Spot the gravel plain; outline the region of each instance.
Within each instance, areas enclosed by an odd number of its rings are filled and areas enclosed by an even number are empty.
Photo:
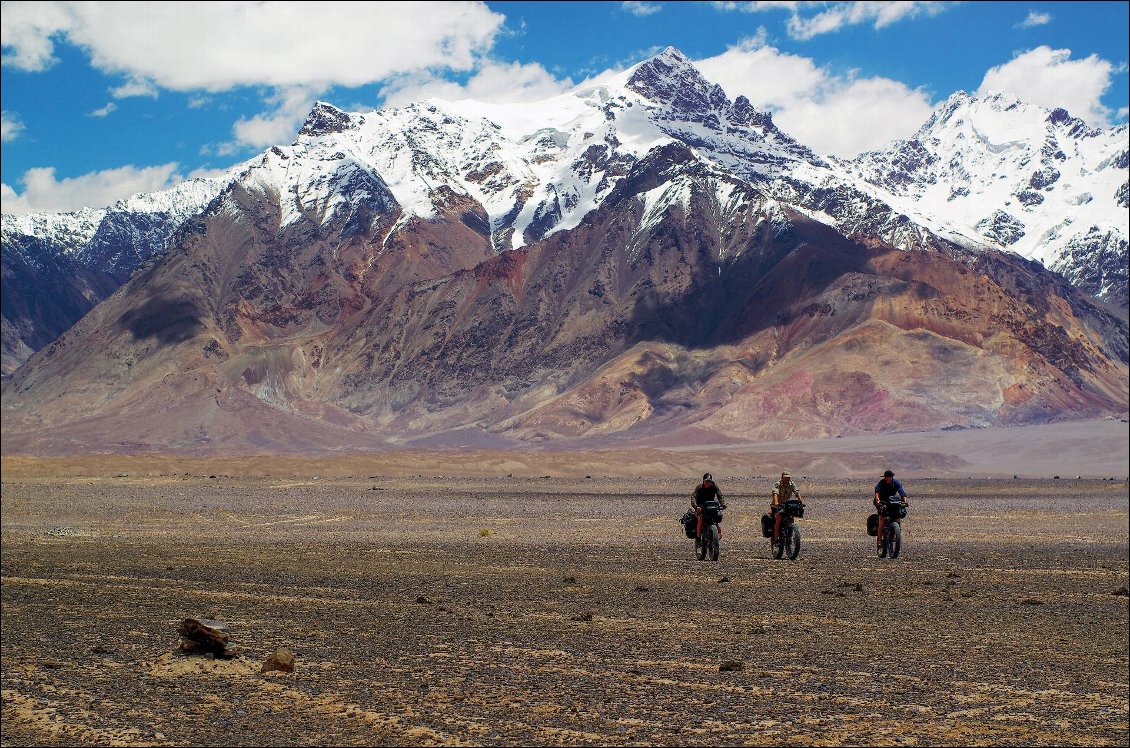
[[[722,481],[728,502],[720,562],[697,562],[678,522],[697,478],[428,478],[375,476],[252,476],[180,471],[140,475],[46,475],[7,469],[2,482],[2,744],[7,745],[525,745],[1128,745],[1128,489],[1126,480],[908,479],[912,503],[901,558],[881,561],[863,530],[873,479],[802,479],[808,507],[798,561],[773,561],[758,526],[772,480],[752,477]],[[239,657],[224,661],[176,654],[177,625],[190,615],[228,622]],[[295,652],[296,672],[260,674],[260,664],[278,646]]]

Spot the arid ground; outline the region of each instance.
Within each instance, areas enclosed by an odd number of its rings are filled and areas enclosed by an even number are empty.
[[[912,505],[901,559],[880,561],[863,529],[874,479],[802,478],[808,505],[799,561],[773,561],[758,526],[772,478],[717,474],[728,500],[720,562],[696,562],[678,523],[696,478],[638,477],[624,469],[542,478],[494,466],[479,477],[445,478],[362,470],[321,474],[313,462],[194,461],[92,458],[67,462],[4,458],[2,493],[2,739],[3,745],[525,744],[814,745],[1126,745],[1128,741],[1128,489],[1126,479],[907,479]],[[226,621],[243,656],[222,661],[175,654],[178,623],[189,615]],[[296,672],[260,674],[260,664],[279,646],[296,654]]]

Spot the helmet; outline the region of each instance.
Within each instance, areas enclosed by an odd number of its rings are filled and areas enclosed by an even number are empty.
[[[890,470],[886,470],[883,475],[883,477],[894,477],[894,473]]]
[[[709,473],[705,473],[703,476],[703,482],[710,481],[712,481],[712,475]]]

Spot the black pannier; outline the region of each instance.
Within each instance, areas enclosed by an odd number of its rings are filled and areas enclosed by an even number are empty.
[[[692,511],[687,511],[682,517],[680,521],[682,525],[687,538],[691,538],[692,539],[696,537],[697,521],[696,514]]]
[[[901,502],[884,502],[884,516],[891,519],[902,519],[906,517],[907,512],[907,508],[905,504]]]
[[[867,534],[873,537],[877,536],[878,530],[879,518],[879,514],[870,514],[867,519]]]
[[[722,524],[723,515],[720,504],[711,500],[702,507],[704,527],[707,524]]]
[[[767,538],[771,538],[773,534],[774,524],[774,517],[768,513],[764,513],[761,518],[761,522],[763,537]]]
[[[789,499],[784,506],[785,510],[795,518],[803,518],[805,506],[799,501],[795,499]]]

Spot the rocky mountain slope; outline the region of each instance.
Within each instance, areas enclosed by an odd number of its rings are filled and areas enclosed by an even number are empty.
[[[979,99],[960,91],[949,98],[909,141],[900,141],[885,151],[862,154],[845,166],[854,174],[890,194],[894,204],[915,206],[951,224],[968,229],[1002,247],[1038,261],[1068,278],[1077,287],[1126,309],[1130,197],[1127,125],[1097,131],[1062,109],[1050,110],[1022,103],[1013,96],[998,94]]]
[[[193,179],[161,192],[140,194],[120,201],[109,208],[58,214],[3,215],[0,230],[3,287],[2,300],[3,321],[2,370],[5,376],[25,361],[30,354],[52,341],[126,281],[141,264],[165,251],[170,237],[187,219],[199,214],[231,180],[234,174],[225,177]]]
[[[1037,421],[1123,411],[1127,402],[1126,315],[1094,301],[1036,263],[988,247],[977,233],[901,205],[889,189],[799,146],[742,98],[732,102],[673,49],[626,72],[531,108],[428,102],[390,111],[354,115],[318,104],[293,145],[273,148],[249,164],[169,240],[169,249],[4,383],[5,449],[46,451],[112,448],[212,450],[310,450],[395,443],[495,443],[652,438],[780,438]]]

